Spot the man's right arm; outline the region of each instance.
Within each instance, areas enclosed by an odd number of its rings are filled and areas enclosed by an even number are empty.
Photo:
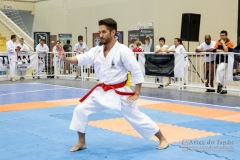
[[[157,47],[155,47],[155,51],[153,52],[158,53],[160,52],[160,49]]]
[[[61,46],[57,45],[56,48],[56,49],[58,53],[58,57],[63,61],[67,63],[73,64],[76,65],[78,64],[78,61],[76,57],[66,57],[66,54]]]
[[[175,53],[177,51],[173,50],[173,46],[170,47],[170,48],[166,50],[166,53],[170,53],[171,52]]]
[[[78,44],[75,44],[74,48],[74,52],[78,53],[82,53],[81,52],[78,48]]]
[[[14,53],[16,48],[14,47],[12,43],[7,43],[6,45],[8,52]]]
[[[69,63],[80,66],[80,65],[84,65],[93,64],[94,58],[94,51],[95,51],[93,47],[91,50],[87,53],[89,54],[79,54],[74,57],[66,57],[66,54],[61,46],[57,46],[58,55],[60,59],[67,63]]]
[[[37,45],[36,48],[36,52],[39,53],[43,53],[43,51],[41,50],[39,45]]]
[[[74,65],[78,65],[78,61],[76,57],[66,57],[63,61],[67,63],[74,64]]]
[[[198,49],[198,48],[194,51],[197,52],[206,52],[206,50]]]
[[[207,51],[203,49],[202,44],[196,48],[195,52],[205,52]]]

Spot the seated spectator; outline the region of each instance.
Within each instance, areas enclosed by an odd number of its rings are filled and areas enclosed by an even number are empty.
[[[204,75],[206,80],[207,78],[207,82],[205,84],[206,87],[209,87],[209,83],[212,88],[214,88],[214,72],[215,60],[216,56],[213,54],[208,54],[204,55]],[[195,51],[198,52],[213,52],[214,48],[214,47],[216,43],[215,41],[211,41],[211,37],[210,35],[206,35],[205,38],[205,42],[203,42],[200,46],[199,45]],[[206,92],[215,92],[215,90],[213,89],[207,89]]]
[[[225,54],[217,54],[216,60],[217,66],[216,77],[218,85],[217,89],[217,93],[223,94],[227,94],[227,91],[222,89],[225,88],[226,88],[225,79],[225,73],[227,66],[228,60],[228,56]],[[234,51],[233,50],[233,42],[230,41],[227,37],[227,31],[224,30],[220,32],[220,40],[217,41],[214,48],[214,52],[220,52],[225,53]]]

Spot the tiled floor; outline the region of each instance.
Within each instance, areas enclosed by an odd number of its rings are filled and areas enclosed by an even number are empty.
[[[143,160],[161,159],[172,160],[176,159],[197,160],[207,159],[208,160],[223,159],[227,160],[232,159],[237,160],[240,149],[240,120],[239,97],[227,96],[222,100],[223,95],[217,95],[211,94],[212,98],[211,103],[209,103],[209,95],[205,93],[197,93],[143,88],[141,93],[145,96],[140,97],[138,104],[140,110],[146,114],[158,124],[168,140],[171,144],[168,149],[159,151],[154,148],[158,145],[157,139],[147,140],[144,139],[123,119],[120,113],[114,110],[108,110],[91,116],[87,133],[87,145],[88,149],[70,154],[68,150],[76,142],[77,138],[76,133],[68,129],[74,107],[79,103],[79,99],[88,91],[81,88],[91,88],[94,83],[57,80],[39,80],[35,81],[28,81],[12,84],[13,83],[0,82],[0,160],[10,159],[17,160],[47,160],[64,160],[68,159],[99,160],[103,159],[118,160],[130,160],[134,159]],[[219,99],[226,102],[219,103]]]

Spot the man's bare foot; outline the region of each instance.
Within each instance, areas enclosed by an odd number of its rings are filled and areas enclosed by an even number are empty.
[[[167,141],[166,140],[162,141],[161,140],[159,147],[158,145],[156,149],[163,150],[161,149],[166,149],[169,145]]]
[[[164,85],[167,86],[168,86],[172,83],[169,82]]]
[[[13,78],[11,78],[10,81],[12,82],[16,82],[17,80]]]
[[[70,149],[70,152],[75,152],[79,150],[82,150],[86,149],[86,145],[84,144],[76,144],[75,146]]]

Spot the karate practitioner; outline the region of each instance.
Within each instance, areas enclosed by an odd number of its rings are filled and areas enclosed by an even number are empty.
[[[18,49],[15,42],[16,42],[16,35],[11,35],[11,40],[10,40],[6,43],[7,53],[9,61],[10,73],[10,81],[14,82],[17,80],[13,77],[15,77],[16,65],[18,57],[17,51]]]
[[[56,44],[53,48],[54,57],[53,60],[54,64],[53,62],[55,68],[56,67],[58,67],[54,70],[57,71],[57,74],[61,74],[61,68],[62,70],[61,66],[57,51],[57,45],[61,45],[61,41],[58,40]],[[56,63],[56,66],[55,65]]]
[[[166,52],[168,53],[172,52],[173,53],[184,54],[184,65],[183,63],[184,69],[184,75],[183,82],[185,86],[186,84],[188,81],[188,69],[189,63],[187,54],[185,53],[186,51],[184,47],[181,39],[179,38],[175,38],[174,41],[174,45],[172,45],[169,49],[168,48]],[[184,88],[185,89],[187,87],[184,87]]]
[[[74,48],[74,52],[76,52],[78,54],[83,54],[88,51],[88,48],[85,42],[83,42],[83,36],[79,35],[81,36],[78,36],[78,43],[75,44]],[[75,80],[78,79],[79,75],[79,67],[76,67],[76,75]],[[90,66],[87,66],[88,70],[88,78],[90,75]]]
[[[45,56],[49,51],[49,47],[45,44],[45,40],[43,39],[41,39],[40,42],[36,47],[36,51],[38,55],[38,68],[35,72],[34,75],[37,75],[37,78],[40,79],[40,76],[39,76],[43,69],[44,69],[45,65],[45,59],[44,61]]]
[[[25,44],[24,43],[24,39],[22,38],[21,37],[19,41],[20,43],[16,46],[19,46],[20,50],[20,55],[22,52],[22,54],[26,53],[30,51],[29,47]],[[17,73],[20,77],[20,80],[24,80],[25,78],[24,77],[26,74],[26,70],[18,70]],[[23,64],[25,60],[26,62],[26,59],[23,59],[22,62]]]
[[[165,44],[165,39],[164,37],[160,37],[159,40],[159,46],[158,44],[155,48],[155,51],[153,51],[157,54],[162,52],[166,52],[167,48],[168,50],[168,45]],[[163,84],[163,77],[159,76],[157,76],[155,81],[159,83],[161,83],[158,88],[160,88],[164,87]],[[171,83],[171,79],[169,76],[169,82],[165,85],[167,86]]]
[[[86,54],[80,54],[74,57],[67,57],[61,46],[57,47],[59,58],[64,61],[70,63],[77,65],[81,65],[94,64],[96,75],[98,78],[100,83],[96,86],[85,96],[79,101],[83,102],[75,108],[70,126],[70,129],[77,131],[79,139],[78,142],[70,151],[74,152],[86,148],[85,139],[85,134],[88,121],[88,117],[92,114],[100,112],[106,109],[117,109],[130,124],[145,138],[150,138],[155,135],[159,139],[160,143],[157,149],[164,149],[168,147],[168,144],[165,138],[162,134],[159,128],[150,118],[140,111],[136,105],[136,101],[139,97],[141,85],[144,80],[143,75],[132,51],[126,46],[117,42],[114,38],[117,30],[117,22],[110,18],[99,20],[99,30],[101,42],[104,45],[93,48]],[[125,85],[128,71],[131,71],[135,84],[135,92],[132,92],[130,88]]]

